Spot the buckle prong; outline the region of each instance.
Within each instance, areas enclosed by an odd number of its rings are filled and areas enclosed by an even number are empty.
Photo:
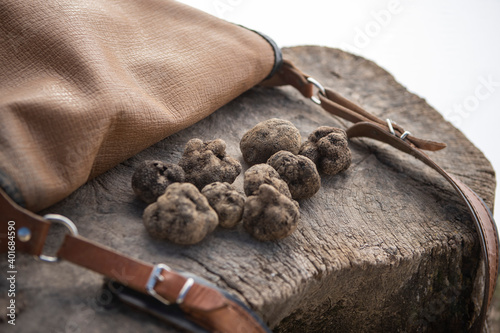
[[[154,297],[158,300],[167,305],[172,303],[170,302],[156,292],[154,288],[158,280],[163,282],[165,279],[161,272],[164,270],[171,272],[172,271],[170,267],[164,264],[158,264],[154,266],[152,271],[146,284],[146,290],[150,295]],[[176,304],[182,304],[187,294],[195,282],[193,278],[188,278],[181,289],[178,295],[176,300]]]
[[[393,125],[393,124],[397,124],[390,119],[388,117],[386,120],[388,127],[389,131],[392,135],[397,136],[394,130]],[[411,135],[411,132],[407,131],[403,131],[405,132],[400,136],[400,139],[404,141],[408,135]]]
[[[146,285],[146,290],[150,295],[154,297],[158,300],[167,305],[170,305],[171,303],[160,295],[154,290],[154,288],[158,280],[163,281],[164,281],[164,278],[161,273],[164,270],[171,272],[171,268],[168,266],[164,264],[158,264],[153,267],[153,268]]]

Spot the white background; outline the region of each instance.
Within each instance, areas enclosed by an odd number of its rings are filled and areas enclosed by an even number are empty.
[[[500,170],[500,130],[499,126],[500,84],[500,1],[492,0],[353,0],[349,1],[329,0],[288,1],[254,0],[181,0],[185,3],[225,19],[265,33],[276,41],[279,46],[310,45],[320,45],[339,48],[357,54],[374,61],[394,75],[398,81],[412,92],[426,99],[428,103],[441,113],[467,136],[481,150],[492,163],[495,170]],[[499,195],[496,195],[496,207],[500,202]]]

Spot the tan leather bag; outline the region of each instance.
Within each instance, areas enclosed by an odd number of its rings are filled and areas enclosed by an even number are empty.
[[[219,19],[174,1],[156,0],[138,1],[124,0],[8,1],[0,3],[0,25],[3,36],[0,47],[0,144],[0,184],[9,184],[9,195],[32,211],[38,211],[61,200],[89,180],[156,142],[202,119],[220,107],[260,82],[270,74],[275,64],[275,51],[266,39],[254,32]]]
[[[252,31],[223,21],[174,1],[162,0],[3,0],[0,6],[0,253],[15,250],[40,257],[52,221],[62,222],[70,229],[55,257],[44,260],[65,260],[95,271],[121,284],[120,294],[123,299],[160,317],[168,317],[167,308],[158,308],[158,303],[177,303],[185,316],[182,320],[196,323],[197,328],[184,326],[193,331],[200,329],[222,332],[268,332],[265,324],[247,308],[229,295],[187,274],[177,272],[164,265],[152,265],[129,257],[79,236],[71,221],[57,216],[41,217],[33,213],[58,202],[87,181],[161,139],[198,121],[255,85],[292,85],[327,111],[355,123],[347,132],[349,137],[368,137],[391,145],[423,161],[450,182],[469,210],[479,236],[486,270],[481,313],[470,328],[477,333],[483,329],[487,310],[494,292],[498,269],[498,237],[493,219],[486,205],[472,190],[434,163],[422,150],[440,150],[446,145],[416,138],[399,126],[378,118],[317,82],[286,61],[281,65],[281,54],[272,41]],[[312,96],[315,85],[319,91],[318,96]],[[16,221],[14,231],[9,221]]]

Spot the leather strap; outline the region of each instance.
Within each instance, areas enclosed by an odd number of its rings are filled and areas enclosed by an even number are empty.
[[[134,308],[139,309],[152,315],[158,318],[172,326],[181,330],[181,332],[202,333],[209,333],[209,331],[192,321],[188,315],[175,304],[167,305],[158,300],[151,299],[151,296],[127,287],[115,281],[106,279],[102,289],[107,291],[105,293],[113,295],[112,301],[117,300]]]
[[[101,274],[122,284],[145,294],[149,293],[146,287],[156,266],[126,256],[82,237],[67,234],[57,254],[57,258],[63,259]],[[207,329],[214,332],[247,332],[260,333],[269,332],[250,313],[215,289],[195,282],[189,288],[180,307],[194,322]],[[41,254],[50,226],[49,222],[19,206],[15,203],[0,189],[0,213],[2,221],[0,225],[0,247],[1,253],[7,252],[7,231],[8,221],[15,221],[16,231],[25,226],[31,233],[31,240],[23,242],[16,236],[16,247],[17,251],[37,256]],[[172,270],[162,269],[159,278],[155,279],[154,290],[160,297],[171,303],[176,303],[186,285],[187,278]]]
[[[153,265],[131,258],[79,236],[75,236],[67,234],[57,254],[58,257],[101,274],[140,292],[147,293],[146,286],[153,270]],[[237,331],[252,332],[267,332],[254,319],[249,313],[214,289],[194,282],[180,306],[196,323],[212,331],[223,332],[233,332]],[[175,303],[188,279],[175,271],[161,270],[162,279],[157,279],[154,289],[156,293],[171,303]]]
[[[485,326],[487,313],[496,285],[499,266],[499,249],[498,234],[494,220],[490,211],[481,198],[466,185],[457,178],[448,173],[434,162],[422,150],[436,151],[445,148],[446,144],[417,138],[407,133],[404,137],[405,130],[399,125],[392,123],[392,133],[388,123],[365,110],[361,107],[341,96],[337,93],[329,89],[324,89],[324,94],[320,92],[318,96],[322,108],[333,115],[343,118],[355,124],[346,131],[349,138],[362,137],[371,138],[388,144],[420,160],[438,172],[450,183],[466,205],[469,210],[479,237],[483,258],[486,269],[483,299],[480,314],[469,329],[474,332],[481,332]],[[298,89],[305,97],[312,98],[314,85],[308,81],[308,76],[303,73],[290,62],[285,60],[284,65],[274,78],[265,82],[264,86],[285,85],[291,85]]]
[[[39,256],[42,252],[48,232],[50,227],[50,223],[46,221],[39,216],[19,206],[0,188],[0,216],[2,220],[0,224],[0,253],[6,253],[8,244],[7,240],[8,226],[8,221],[14,221],[16,231],[18,231],[24,227],[31,231],[31,238],[25,242],[16,241],[16,250],[20,252],[27,253],[32,255]]]

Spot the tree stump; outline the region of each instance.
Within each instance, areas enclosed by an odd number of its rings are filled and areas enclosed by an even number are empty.
[[[314,197],[300,202],[301,222],[292,236],[278,242],[260,242],[248,235],[240,225],[234,230],[219,229],[195,246],[180,246],[152,239],[142,225],[142,212],[146,206],[134,197],[130,183],[134,168],[145,159],[157,159],[177,163],[188,140],[194,138],[206,140],[221,138],[226,141],[229,154],[242,162],[243,170],[247,169],[239,150],[239,140],[245,132],[259,122],[271,118],[283,118],[295,124],[305,139],[312,130],[323,125],[347,128],[350,124],[328,114],[289,87],[269,89],[258,87],[249,91],[197,124],[165,139],[86,184],[68,198],[43,212],[63,214],[73,220],[83,236],[144,261],[162,263],[197,274],[236,295],[262,316],[271,328],[278,332],[326,332],[401,331],[410,332],[431,330],[464,331],[478,311],[474,301],[481,299],[481,270],[478,241],[468,212],[449,184],[435,172],[417,160],[390,147],[368,139],[350,140],[354,163],[347,171],[335,176],[322,176],[322,188]],[[285,49],[284,54],[306,73],[384,119],[390,118],[419,137],[448,143],[446,150],[430,154],[436,162],[472,188],[492,207],[494,201],[495,179],[493,169],[482,153],[424,100],[410,93],[387,72],[372,62],[336,49],[310,46]],[[50,264],[34,261],[31,257],[18,256],[18,314],[15,332],[49,331],[54,332],[161,332],[177,330],[151,316],[123,305],[106,306],[107,294],[101,294],[102,276],[65,262]],[[10,328],[3,317],[0,330],[7,332]],[[243,193],[241,174],[234,184]],[[65,230],[55,228],[55,233],[61,237]],[[50,237],[51,246],[57,247],[55,237]],[[6,263],[2,261],[2,272],[6,272]]]

